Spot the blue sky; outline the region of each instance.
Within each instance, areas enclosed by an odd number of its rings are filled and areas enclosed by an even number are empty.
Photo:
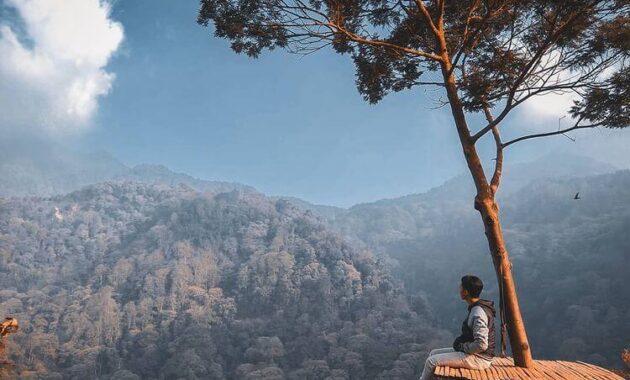
[[[114,3],[109,17],[122,25],[125,36],[103,69],[115,76],[107,93],[98,97],[98,109],[82,132],[64,138],[67,144],[85,150],[105,150],[126,164],[155,163],[205,179],[234,181],[249,184],[268,194],[297,196],[313,202],[345,206],[367,201],[424,191],[466,170],[448,108],[433,109],[441,93],[420,88],[403,93],[391,95],[378,105],[366,104],[356,90],[351,59],[326,51],[305,57],[274,51],[256,60],[234,54],[226,41],[214,37],[211,30],[195,24],[198,1],[121,0]],[[585,147],[562,138],[547,142],[538,142],[508,151],[509,161],[531,160],[553,150],[563,150],[601,157],[601,148]],[[557,117],[539,117],[523,113],[507,121],[506,126],[522,127],[520,131],[543,127],[557,128]],[[620,147],[603,160],[623,165],[627,156]],[[486,159],[494,157],[489,140],[480,148]],[[473,116],[472,125],[482,122]],[[506,135],[517,135],[508,128]]]

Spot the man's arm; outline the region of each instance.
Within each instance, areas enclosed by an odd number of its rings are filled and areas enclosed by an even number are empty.
[[[469,318],[469,323],[471,320],[474,342],[461,343],[461,351],[468,354],[473,354],[485,351],[488,347],[488,337],[489,335],[488,318],[482,307],[476,306],[471,311]]]

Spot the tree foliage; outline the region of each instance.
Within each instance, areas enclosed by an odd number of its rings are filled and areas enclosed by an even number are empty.
[[[462,104],[468,111],[481,111],[485,107],[501,106],[493,125],[497,125],[514,108],[533,96],[562,92],[574,92],[582,96],[571,112],[574,117],[605,127],[624,127],[628,125],[629,83],[627,64],[630,36],[630,4],[623,0],[596,1],[592,0],[551,1],[545,0],[468,1],[374,0],[202,0],[197,22],[206,26],[213,24],[215,36],[231,40],[233,51],[257,57],[266,49],[282,48],[292,52],[307,54],[330,45],[337,53],[350,55],[355,63],[357,89],[370,103],[376,103],[389,93],[424,85],[444,86],[446,79],[442,74],[453,74]],[[440,71],[440,75],[430,73]]]

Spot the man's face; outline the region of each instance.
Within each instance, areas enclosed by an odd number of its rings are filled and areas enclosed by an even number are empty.
[[[460,297],[463,301],[464,300],[468,297],[468,291],[464,289],[460,282],[459,287],[459,291]]]

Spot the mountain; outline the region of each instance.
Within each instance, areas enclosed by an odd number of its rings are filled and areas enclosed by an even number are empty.
[[[499,198],[518,191],[531,182],[550,179],[556,180],[585,177],[613,172],[618,169],[614,166],[588,157],[562,153],[553,153],[529,162],[523,162],[511,164],[507,163],[504,165],[499,193]],[[454,177],[443,184],[424,193],[414,194],[392,199],[385,199],[370,203],[356,205],[355,208],[377,204],[395,204],[402,205],[421,200],[469,200],[474,197],[475,188],[470,174],[464,173]],[[493,173],[487,173],[489,179]]]
[[[419,376],[419,364],[430,348],[450,342],[453,336],[434,327],[426,304],[419,298],[410,303],[382,260],[353,247],[311,215],[283,200],[272,200],[257,193],[232,192],[217,194],[202,193],[185,186],[112,182],[89,186],[70,194],[46,198],[22,198],[0,199],[0,314],[18,317],[22,329],[8,340],[8,351],[21,378],[60,379],[145,379],[407,379]]]
[[[500,202],[503,227],[514,270],[521,305],[535,358],[581,360],[608,366],[621,366],[620,353],[629,344],[630,328],[626,318],[630,313],[630,292],[626,292],[630,254],[630,242],[626,236],[630,226],[630,171],[624,170],[606,174],[559,177],[537,176],[534,167],[548,163],[544,160],[529,166],[510,169],[515,174],[523,172],[522,183],[529,176],[530,182],[517,189],[502,189],[503,196]],[[451,331],[457,331],[462,313],[457,291],[457,283],[462,275],[472,273],[480,275],[486,282],[485,296],[498,302],[498,293],[493,268],[479,215],[473,208],[471,192],[466,196],[456,196],[461,189],[457,178],[427,193],[355,206],[326,224],[357,244],[394,260],[394,275],[404,282],[406,293],[411,297],[424,297],[432,308],[436,324]],[[600,165],[591,163],[591,170],[600,171]],[[580,200],[573,199],[575,192],[580,192]],[[549,176],[553,169],[541,172]]]
[[[95,153],[83,154],[70,151],[58,145],[48,143],[9,141],[0,142],[0,195],[5,197],[12,196],[44,196],[56,194],[61,194],[76,190],[88,184],[99,182],[126,173],[129,169],[107,153]]]
[[[68,379],[90,371],[104,378],[158,377],[170,373],[185,373],[184,378],[410,378],[427,349],[449,343],[449,331],[455,333],[462,320],[462,305],[455,292],[461,275],[474,272],[486,280],[485,296],[498,302],[496,283],[479,216],[472,206],[474,190],[469,177],[462,175],[424,193],[356,205],[348,209],[314,204],[292,197],[266,197],[245,185],[199,180],[154,164],[128,168],[105,154],[76,156],[61,152],[53,159],[17,160],[3,150],[1,194],[59,194],[91,181],[113,180],[56,197],[0,199],[0,312],[15,313],[30,324],[16,340],[14,359],[31,358],[19,368],[29,371],[48,370]],[[606,366],[619,366],[619,353],[628,345],[630,302],[626,281],[630,250],[626,236],[630,223],[630,173],[584,157],[553,155],[532,162],[507,166],[499,195],[504,230],[515,273],[521,304],[535,357],[587,361]],[[102,335],[105,327],[113,329],[112,335]],[[214,279],[202,282],[202,272]],[[41,347],[28,353],[23,347]]]
[[[347,209],[324,210],[319,206],[315,206],[303,201],[291,201],[298,206],[311,211],[327,220],[329,225],[357,244],[367,243],[367,246],[380,252],[382,243],[433,235],[436,228],[458,229],[461,224],[461,217],[476,218],[478,214],[472,207],[475,193],[474,185],[469,175],[461,174],[447,181],[442,185],[425,192],[396,198],[379,200],[374,202],[358,204]],[[505,167],[498,198],[500,205],[511,195],[532,183],[586,177],[614,172],[616,167],[585,157],[563,154],[551,154],[531,162],[519,163]]]
[[[75,152],[57,144],[29,141],[28,143],[20,142],[5,142],[0,144],[0,197],[23,196],[49,196],[63,194],[78,190],[85,186],[106,181],[127,181],[151,184],[179,185],[183,184],[203,192],[218,193],[233,191],[250,192],[257,191],[252,187],[236,183],[201,180],[185,174],[174,172],[161,165],[140,165],[130,168],[120,162],[106,152],[88,153]]]
[[[121,174],[114,176],[113,180],[136,182],[150,184],[160,184],[174,186],[182,184],[186,185],[200,192],[213,193],[221,193],[235,191],[250,193],[257,192],[256,189],[250,186],[232,182],[201,180],[182,173],[174,172],[162,165],[140,164]]]
[[[344,208],[326,205],[314,204],[304,200],[296,197],[284,196],[272,196],[271,199],[278,200],[285,200],[300,208],[304,210],[308,210],[313,212],[317,215],[321,216],[328,220],[334,220],[335,217],[343,214],[347,211]]]

